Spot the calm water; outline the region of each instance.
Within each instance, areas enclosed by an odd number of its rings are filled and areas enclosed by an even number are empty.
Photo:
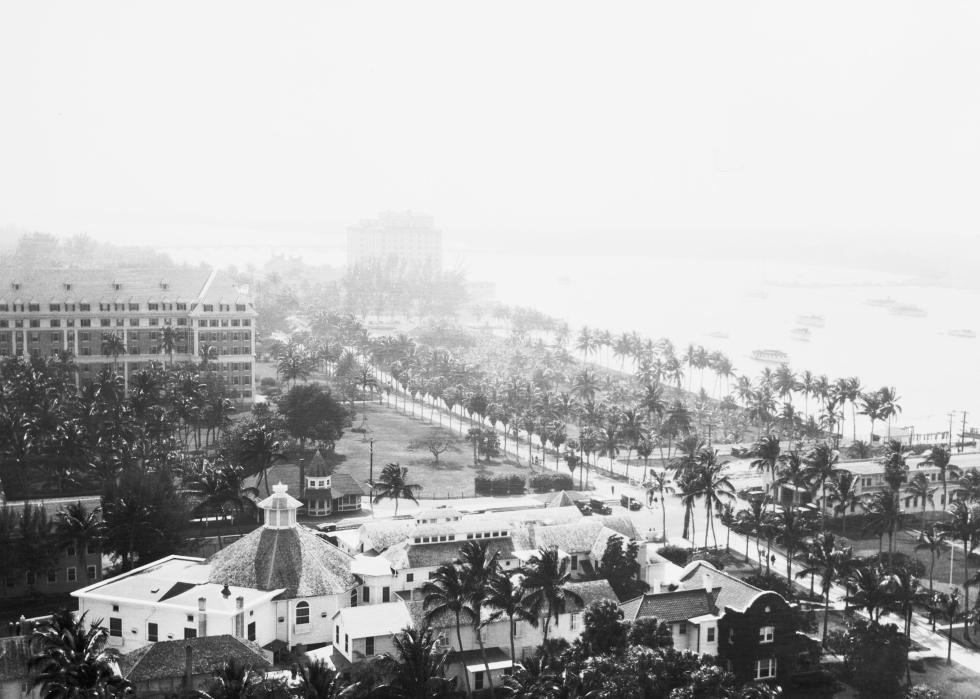
[[[787,265],[748,260],[726,262],[597,256],[548,258],[487,255],[472,256],[456,253],[455,259],[473,279],[496,280],[498,301],[534,307],[568,320],[575,327],[584,324],[617,332],[636,330],[646,337],[669,337],[681,352],[690,341],[727,353],[739,372],[755,376],[766,366],[749,358],[753,349],[768,348],[786,351],[795,370],[806,369],[832,377],[859,375],[865,387],[896,386],[904,411],[893,424],[898,427],[913,425],[918,432],[947,430],[949,410],[969,411],[968,423],[980,414],[980,373],[975,368],[979,340],[947,336],[951,328],[977,328],[974,317],[979,295],[974,291],[904,285],[899,278],[876,272]],[[903,317],[867,304],[867,299],[891,297],[899,304],[913,304],[928,311],[927,317]],[[823,315],[824,327],[810,327],[810,341],[802,342],[790,335],[800,315]],[[870,424],[859,415],[857,429],[866,440]],[[706,388],[711,391],[713,376],[706,377]],[[724,333],[727,338],[711,337],[711,332]],[[957,428],[963,416],[956,414]]]

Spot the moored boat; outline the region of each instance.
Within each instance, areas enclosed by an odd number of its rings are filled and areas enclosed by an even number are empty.
[[[754,360],[764,362],[781,364],[789,362],[789,355],[783,351],[771,349],[756,349],[751,354],[751,358]]]
[[[872,298],[867,300],[866,303],[867,305],[875,307],[888,307],[893,306],[896,302],[895,298],[888,297],[886,298]]]
[[[894,305],[890,310],[892,314],[905,316],[908,317],[925,317],[929,314],[924,308],[909,304]]]
[[[814,314],[797,316],[796,321],[801,325],[815,327],[823,327],[825,320],[823,316]]]
[[[811,332],[809,328],[803,327],[794,328],[790,331],[793,338],[800,341],[809,341],[811,337]]]
[[[976,336],[976,332],[971,329],[967,329],[952,329],[947,332],[948,336],[966,339],[974,339]]]

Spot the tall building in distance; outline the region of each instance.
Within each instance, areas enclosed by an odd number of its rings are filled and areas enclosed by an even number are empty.
[[[377,219],[364,220],[348,229],[347,252],[349,269],[374,263],[386,264],[393,261],[419,268],[427,267],[436,274],[442,270],[442,233],[434,227],[433,217],[409,212],[388,212],[382,213]]]
[[[105,366],[116,366],[128,382],[133,373],[150,362],[201,361],[205,353],[209,366],[224,382],[229,398],[251,402],[254,388],[255,327],[256,310],[246,292],[237,288],[225,272],[200,268],[169,268],[158,271],[140,268],[90,269],[4,269],[0,270],[0,356],[56,356],[63,352],[73,357],[81,384],[88,382]]]

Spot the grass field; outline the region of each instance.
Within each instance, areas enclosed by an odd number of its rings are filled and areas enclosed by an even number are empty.
[[[495,475],[517,473],[525,475],[529,472],[527,465],[518,465],[512,461],[495,458],[488,463],[482,460],[479,467],[473,467],[472,446],[446,429],[431,424],[416,413],[415,417],[373,402],[360,402],[355,405],[354,427],[362,426],[368,431],[362,434],[347,430],[336,446],[334,458],[327,460],[336,463],[360,482],[367,484],[370,472],[370,439],[374,439],[374,476],[378,475],[385,464],[395,461],[408,469],[408,481],[423,485],[422,498],[468,497],[474,495],[473,478],[479,474]],[[426,438],[432,434],[451,440],[457,450],[440,454],[438,464],[428,451],[409,451],[408,446],[413,440]]]

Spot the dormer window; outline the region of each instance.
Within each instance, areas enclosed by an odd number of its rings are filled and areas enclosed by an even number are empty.
[[[64,288],[67,292],[72,290],[72,283],[68,282],[64,282]]]
[[[165,281],[160,281],[159,285],[161,290],[168,290],[169,288],[169,283]]]
[[[22,288],[20,283],[15,281],[11,283],[11,287],[14,291],[18,291]]]
[[[122,289],[122,284],[116,281],[112,282],[112,288],[116,291],[118,291]]]

